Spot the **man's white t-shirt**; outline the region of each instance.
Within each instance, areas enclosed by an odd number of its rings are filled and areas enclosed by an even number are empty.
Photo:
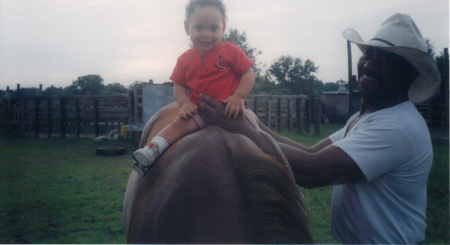
[[[331,203],[331,231],[334,237],[342,243],[388,244],[414,244],[424,240],[426,225],[426,209],[427,195],[426,191],[427,181],[433,158],[432,146],[428,128],[423,118],[412,103],[408,101],[389,108],[377,111],[366,115],[362,118],[347,132],[348,122],[345,127],[330,136],[334,146],[338,147],[348,154],[362,170],[368,181],[334,186]],[[353,119],[357,114],[348,120]]]

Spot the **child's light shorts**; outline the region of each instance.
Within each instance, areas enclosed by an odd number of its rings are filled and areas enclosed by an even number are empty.
[[[203,120],[201,116],[197,113],[196,112],[193,116],[193,118],[200,128],[201,129],[206,128],[204,127],[208,126],[208,123]]]

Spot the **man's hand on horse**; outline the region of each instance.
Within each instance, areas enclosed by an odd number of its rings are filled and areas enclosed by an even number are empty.
[[[219,126],[230,132],[234,133],[238,133],[250,126],[244,121],[243,117],[237,117],[236,119],[228,118],[225,114],[225,105],[204,94],[200,94],[200,97],[205,101],[197,101],[201,108],[200,110],[202,117],[208,124],[213,125]]]

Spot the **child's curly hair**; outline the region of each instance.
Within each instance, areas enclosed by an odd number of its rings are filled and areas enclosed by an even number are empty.
[[[190,0],[190,1],[186,6],[186,20],[189,21],[191,17],[192,14],[197,7],[216,7],[222,13],[223,17],[223,22],[225,22],[227,17],[226,14],[226,7],[221,0]]]

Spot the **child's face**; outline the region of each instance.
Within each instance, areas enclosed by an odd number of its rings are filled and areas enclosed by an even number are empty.
[[[185,28],[187,35],[189,35],[192,42],[195,48],[198,52],[203,53],[207,52],[211,50],[220,43],[226,27],[226,25],[224,22],[222,13],[217,8],[213,7],[197,7],[191,15],[190,21],[185,21]]]

